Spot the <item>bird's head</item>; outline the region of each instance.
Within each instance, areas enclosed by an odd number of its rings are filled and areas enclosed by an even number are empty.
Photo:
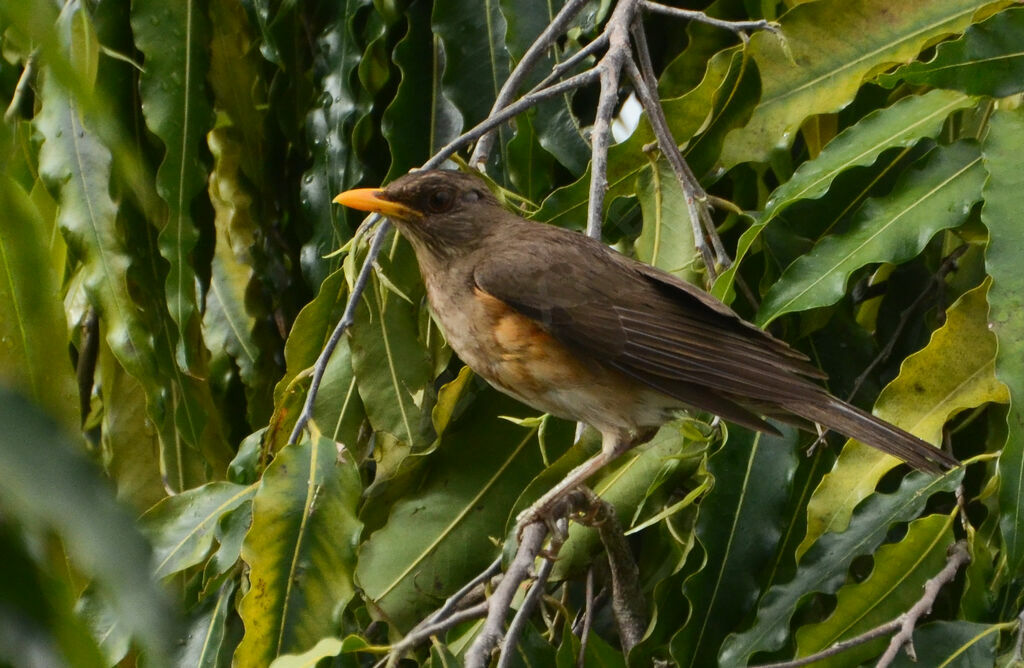
[[[443,258],[474,248],[509,215],[480,178],[460,172],[445,170],[427,170],[407,174],[383,188],[365,188],[346,191],[335,197],[334,202],[356,209],[378,213],[391,219],[414,246],[419,254],[424,251]]]

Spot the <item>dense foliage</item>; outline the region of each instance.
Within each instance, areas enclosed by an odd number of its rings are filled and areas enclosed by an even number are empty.
[[[309,371],[343,309],[367,248],[360,216],[330,203],[345,188],[383,183],[426,161],[440,146],[487,116],[497,90],[558,7],[519,0],[208,0],[0,0],[0,91],[6,110],[0,145],[0,663],[95,666],[117,663],[262,666],[273,665],[365,665],[497,556],[516,512],[597,446],[590,432],[573,444],[574,425],[541,416],[490,388],[454,358],[427,312],[415,260],[403,239],[389,239],[351,328],[330,361],[309,435],[285,444],[309,385]],[[892,619],[909,609],[959,539],[973,559],[939,595],[932,614],[914,635],[920,665],[986,665],[1013,660],[1024,575],[1024,269],[1020,257],[1024,206],[1023,7],[979,0],[832,0],[772,2],[717,1],[704,9],[714,17],[776,19],[782,31],[749,36],[659,16],[645,21],[669,125],[703,187],[726,203],[714,215],[734,264],[711,284],[696,255],[683,195],[644,121],[610,151],[604,237],[622,251],[696,282],[804,352],[829,374],[831,391],[956,454],[967,465],[941,477],[916,473],[874,450],[835,438],[805,454],[815,436],[788,429],[770,438],[695,415],[666,426],[652,442],[624,456],[594,481],[595,490],[615,504],[637,558],[650,627],[628,662],[734,666],[806,656]],[[544,103],[503,126],[487,172],[511,205],[544,222],[580,229],[586,212],[595,91],[589,88]],[[594,530],[574,525],[515,661],[527,665],[574,665],[581,640],[570,632],[589,570],[601,589],[609,577]],[[613,2],[590,3],[527,86],[598,35]],[[625,665],[607,611],[599,607],[585,652],[592,665]],[[435,666],[456,664],[478,625],[470,621],[409,658]],[[830,665],[858,665],[883,653],[885,638],[829,658]]]

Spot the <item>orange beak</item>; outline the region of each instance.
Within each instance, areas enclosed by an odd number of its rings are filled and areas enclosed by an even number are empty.
[[[376,188],[361,188],[346,191],[335,197],[333,201],[344,206],[359,210],[378,213],[391,218],[397,218],[403,220],[417,217],[421,214],[402,204],[386,199],[382,195],[384,190]]]

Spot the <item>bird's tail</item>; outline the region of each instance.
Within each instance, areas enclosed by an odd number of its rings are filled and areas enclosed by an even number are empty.
[[[909,433],[873,415],[830,395],[825,394],[822,401],[791,403],[784,407],[798,415],[899,458],[918,469],[938,473],[957,467],[960,462],[950,455]]]

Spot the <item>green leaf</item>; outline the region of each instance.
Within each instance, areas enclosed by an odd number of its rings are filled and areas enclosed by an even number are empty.
[[[300,186],[301,203],[306,219],[314,230],[302,248],[302,267],[308,281],[315,288],[338,266],[338,260],[327,260],[322,257],[338,248],[352,235],[346,222],[352,214],[331,202],[335,195],[356,185],[364,176],[364,166],[355,154],[359,147],[352,134],[358,115],[368,114],[375,89],[362,92],[353,75],[360,62],[364,43],[354,28],[361,10],[370,4],[370,0],[347,0],[343,3],[330,3],[329,8],[333,12],[316,41],[315,72],[323,74],[315,82],[316,89],[315,106],[308,111],[305,120],[307,139],[312,155],[312,165],[303,176]],[[360,99],[361,94],[371,96],[370,100]]]
[[[694,284],[700,275],[696,268],[701,259],[695,249],[693,230],[684,195],[675,174],[664,159],[658,159],[649,170],[644,171],[638,178],[636,190],[643,217],[643,228],[635,243],[636,258],[668,272]]]
[[[872,553],[885,538],[894,523],[911,521],[920,514],[929,498],[937,492],[951,492],[959,485],[963,475],[961,468],[939,476],[917,472],[909,474],[894,494],[874,494],[858,506],[847,529],[841,533],[828,533],[815,543],[802,558],[794,578],[790,582],[771,587],[760,600],[753,625],[743,632],[731,635],[726,639],[718,658],[722,665],[745,665],[751,656],[760,651],[773,651],[782,647],[788,637],[790,620],[805,597],[817,592],[833,593],[843,584],[850,564],[857,556]]]
[[[381,122],[381,130],[391,150],[391,163],[386,180],[391,181],[423,163],[440,148],[456,137],[462,120],[457,110],[441,91],[442,62],[439,44],[430,29],[430,2],[414,2],[407,11],[408,31],[394,49],[393,61],[402,74],[395,96],[384,112]]]
[[[823,239],[808,254],[797,259],[764,296],[756,321],[763,327],[782,314],[830,305],[842,298],[850,275],[857,269],[872,263],[905,261],[918,254],[938,231],[961,224],[980,195],[985,175],[977,145],[972,142],[964,141],[932,151],[920,169],[910,171],[889,195],[869,200],[860,208],[846,231]]]
[[[801,123],[811,116],[840,110],[853,99],[865,77],[890,64],[908,62],[925,46],[943,36],[960,32],[966,28],[977,10],[989,3],[981,0],[909,0],[896,6],[887,0],[864,0],[855,4],[843,0],[824,0],[798,5],[779,19],[784,38],[765,31],[754,33],[747,47],[760,69],[763,89],[760,103],[749,123],[727,136],[721,159],[727,168],[745,161],[767,162],[773,149],[789,147]]]
[[[142,517],[140,526],[143,532],[150,540],[154,549],[155,575],[160,578],[176,573],[199,563],[205,559],[213,542],[215,528],[221,517],[253,497],[256,492],[256,485],[245,486],[226,482],[214,482],[164,499]]]
[[[836,607],[825,621],[801,627],[796,633],[798,658],[824,650],[835,643],[858,635],[898,617],[907,611],[920,597],[925,582],[936,575],[945,565],[948,549],[955,539],[952,532],[953,516],[931,515],[909,523],[906,535],[900,542],[881,546],[873,556],[874,568],[865,580],[844,585],[836,594]],[[829,660],[819,662],[820,667],[854,665],[867,661],[884,651],[888,639],[879,640],[852,648]]]
[[[462,125],[455,126],[457,130],[474,126],[487,116],[502,85],[508,76],[510,68],[509,55],[505,47],[505,20],[496,1],[482,3],[477,0],[438,0],[432,7],[432,31],[439,39],[446,55],[441,89],[462,116]],[[508,161],[505,154],[508,130],[500,127],[495,152],[503,173]]]
[[[211,351],[211,376],[230,376],[232,360],[237,365],[239,376],[246,388],[247,408],[250,424],[264,424],[270,412],[272,374],[261,368],[266,366],[265,355],[253,332],[257,322],[247,306],[246,293],[255,275],[252,256],[258,225],[253,218],[252,198],[242,184],[243,144],[228,128],[220,127],[209,132],[207,139],[215,164],[208,184],[210,199],[215,211],[214,222],[216,238],[206,310],[202,317],[203,333]]]
[[[362,527],[355,514],[361,491],[359,474],[350,457],[339,454],[335,443],[315,433],[281,450],[267,469],[253,500],[253,522],[243,545],[242,558],[249,567],[249,590],[239,603],[239,613],[245,626],[245,634],[233,658],[237,665],[268,665],[279,654],[307,650],[322,638],[338,631],[341,613],[354,594],[352,575],[355,564],[355,549]]]
[[[537,440],[537,428],[526,429],[494,416],[499,415],[526,416],[530,411],[491,388],[478,386],[476,397],[459,420],[444,433],[440,446],[427,457],[417,479],[391,508],[387,523],[360,547],[356,579],[372,604],[371,609],[401,630],[406,630],[492,560],[499,550],[490,537],[502,538],[509,513],[524,487],[543,467]],[[548,434],[549,446],[570,440],[566,424],[556,439]],[[363,513],[380,512],[369,506],[388,500],[372,497]]]
[[[989,176],[984,189],[985,201],[981,219],[989,230],[990,240],[986,255],[986,268],[992,278],[990,297],[991,310],[986,319],[998,343],[995,359],[995,375],[1008,389],[1011,407],[1007,417],[1008,435],[998,464],[1000,525],[1007,568],[1014,578],[1024,571],[1024,529],[1019,518],[1024,512],[1024,280],[1018,250],[1022,232],[1020,214],[1024,205],[1024,186],[1021,181],[1024,165],[1021,149],[1024,141],[1024,112],[1018,110],[998,111],[993,115],[989,134],[983,145],[983,157]]]
[[[987,283],[964,294],[947,312],[945,324],[933,333],[927,346],[903,361],[899,376],[884,389],[875,405],[874,414],[934,444],[941,444],[943,426],[949,418],[964,410],[992,402],[1006,402],[1006,389],[995,377],[996,336],[988,328],[986,295],[988,287]],[[824,531],[843,531],[855,506],[872,493],[883,476],[900,463],[898,459],[852,440],[847,442],[833,470],[824,477],[808,503],[808,531],[796,554],[802,554]]]
[[[51,420],[17,394],[0,387],[0,421],[5,427],[0,432],[0,503],[5,515],[38,532],[51,531],[59,537],[71,563],[81,574],[92,579],[116,621],[146,650],[148,662],[165,666],[170,653],[177,620],[167,599],[150,574],[150,548],[134,526],[131,514],[118,504],[102,476]],[[41,532],[38,539],[43,540],[46,534]]]
[[[816,158],[803,162],[790,179],[773,192],[757,222],[743,233],[738,242],[733,266],[717,279],[712,293],[721,298],[731,289],[735,274],[744,258],[767,225],[791,205],[802,200],[820,198],[826,193],[840,174],[854,167],[872,164],[883,151],[895,147],[911,145],[923,137],[932,137],[938,134],[949,114],[956,110],[970,106],[974,100],[958,94],[942,91],[931,91],[923,95],[906,97],[888,107],[871,112],[830,141]]]
[[[1009,630],[1002,624],[984,624],[961,620],[954,621],[940,621],[926,624],[914,630],[912,640],[918,660],[914,661],[901,651],[891,665],[895,668],[918,668],[922,666],[946,666],[960,668],[996,665],[996,651],[1000,633]]]
[[[789,485],[796,469],[798,431],[785,426],[782,437],[770,436],[731,426],[726,444],[708,460],[708,469],[714,480],[714,487],[701,502],[695,532],[703,554],[694,554],[702,566],[684,581],[683,592],[689,602],[691,613],[685,626],[671,640],[671,651],[680,666],[713,666],[725,635],[736,628],[752,611],[766,575],[775,558],[778,542],[786,520],[785,507],[790,494]]]
[[[419,337],[418,305],[410,304],[375,276],[364,295],[350,333],[352,364],[361,397],[371,424],[375,430],[388,433],[414,449],[425,447],[433,441],[430,412],[436,399],[433,386],[433,367],[428,349]],[[417,304],[423,291],[414,256],[408,243],[395,234],[388,253],[382,253],[378,260],[382,272],[406,295],[412,295]],[[349,257],[353,270],[355,257]]]
[[[879,83],[890,88],[900,82],[957,90],[973,95],[985,95],[998,98],[1006,97],[1024,91],[1024,53],[1021,49],[1019,36],[1024,28],[1024,8],[1011,8],[997,14],[982,23],[970,26],[963,36],[958,39],[939,44],[932,59],[925,63],[917,62],[903,66],[893,73],[879,77]]]
[[[166,298],[171,316],[178,327],[176,356],[179,367],[188,372],[199,372],[204,347],[199,330],[198,310],[192,254],[199,237],[191,212],[192,201],[204,189],[206,172],[199,155],[201,144],[212,120],[204,89],[208,65],[209,26],[202,4],[195,0],[167,3],[156,0],[138,0],[132,3],[132,27],[137,47],[145,58],[139,84],[143,110],[148,127],[164,145],[163,159],[156,176],[156,190],[167,205],[167,218],[160,222],[159,248],[170,267],[166,280]]]
[[[0,211],[4,211],[4,220],[0,228],[0,310],[4,315],[0,320],[0,383],[22,392],[39,406],[58,418],[66,429],[77,429],[80,424],[78,392],[67,351],[67,325],[61,305],[61,284],[63,276],[54,275],[46,243],[49,238],[42,217],[29,196],[14,179],[0,173]]]
[[[226,645],[228,620],[233,608],[234,597],[237,584],[236,579],[228,579],[212,597],[202,603],[192,616],[185,642],[181,647],[177,657],[178,665],[199,668],[217,668],[224,665],[231,645]]]
[[[123,369],[105,342],[101,342],[94,382],[103,388],[103,406],[101,426],[101,443],[104,469],[116,487],[119,500],[129,503],[140,515],[167,495],[160,467],[161,441],[147,415],[147,398],[142,385]],[[202,465],[198,458],[191,458],[190,463]]]

